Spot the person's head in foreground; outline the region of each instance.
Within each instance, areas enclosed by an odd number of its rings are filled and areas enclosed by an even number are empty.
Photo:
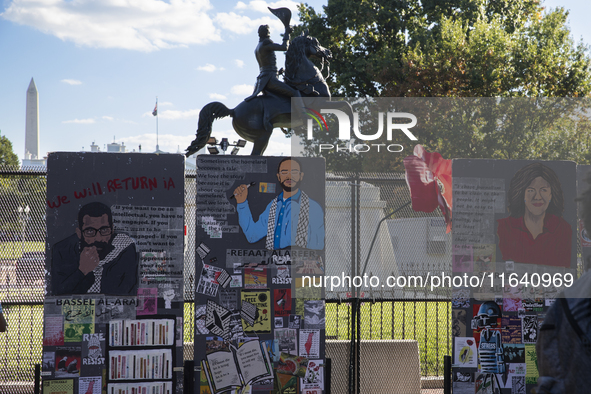
[[[558,297],[547,312],[545,320],[539,329],[539,335],[536,345],[537,366],[539,375],[536,387],[531,391],[537,394],[556,394],[560,393],[577,394],[590,393],[591,389],[588,379],[588,375],[591,368],[591,271],[587,271],[571,286],[566,288]],[[591,186],[580,196],[581,214],[585,228],[589,231],[591,227]],[[587,183],[591,185],[591,172],[587,177]]]

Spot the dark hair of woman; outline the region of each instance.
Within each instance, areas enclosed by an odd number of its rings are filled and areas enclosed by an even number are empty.
[[[524,167],[517,171],[511,180],[508,195],[508,208],[509,212],[512,217],[522,217],[525,213],[525,192],[527,188],[535,178],[542,177],[550,185],[552,197],[548,207],[545,213],[561,216],[564,209],[564,198],[559,179],[555,172],[548,167],[540,163],[533,163]]]

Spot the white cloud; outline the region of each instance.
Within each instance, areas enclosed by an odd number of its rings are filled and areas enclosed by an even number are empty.
[[[168,3],[161,0],[105,0],[101,1],[91,0],[13,0],[0,16],[6,20],[33,27],[47,34],[53,35],[65,41],[72,41],[78,45],[101,48],[117,48],[147,52],[167,48],[221,41],[220,32],[214,25],[211,16],[206,12],[212,8],[208,0],[173,0]]]
[[[158,134],[158,144],[161,151],[172,153],[176,153],[179,149],[182,154],[196,136],[194,134],[181,136],[170,134]],[[149,133],[140,135],[121,138],[119,140],[124,143],[129,151],[139,151],[139,145],[143,146],[142,147],[141,151],[145,153],[150,152],[154,152],[156,149],[156,142],[157,138],[155,133]]]
[[[72,79],[62,79],[61,82],[71,85],[81,85],[82,83],[81,81]]]
[[[110,116],[105,115],[101,117],[103,119],[110,122],[121,122],[125,124],[132,124],[136,125],[137,123],[137,122],[129,120],[117,118]]]
[[[158,116],[161,119],[173,120],[186,119],[198,119],[200,109],[193,109],[191,110],[182,111],[176,110],[171,110],[159,111]],[[143,115],[144,117],[146,116],[153,117],[152,112],[145,112]]]
[[[287,139],[279,129],[274,129],[271,139],[264,154],[270,156],[288,156],[292,155],[293,146],[292,145],[291,139]],[[251,149],[249,149],[242,154],[249,154]]]
[[[95,120],[91,118],[87,118],[89,119],[77,119],[62,121],[62,123],[67,124],[91,124],[95,123]]]
[[[8,5],[0,17],[6,20],[37,29],[42,32],[82,46],[101,48],[114,48],[150,52],[162,49],[222,41],[221,35],[222,29],[237,34],[250,34],[261,24],[269,24],[274,32],[283,32],[283,26],[277,18],[269,14],[267,6],[274,8],[287,7],[292,11],[292,24],[297,22],[297,3],[290,0],[273,2],[259,1],[251,1],[247,4],[239,0],[235,7],[239,12],[252,11],[265,14],[264,17],[254,19],[234,12],[226,13],[214,13],[209,0],[73,0],[8,0]]]
[[[162,101],[164,102],[158,102],[159,107],[172,106],[173,106],[173,103],[172,102],[168,102]]]
[[[297,17],[297,6],[300,3],[288,0],[286,1],[268,2],[259,0],[254,0],[246,4],[244,2],[240,1],[236,4],[235,9],[240,10],[252,10],[263,13],[268,13],[269,11],[267,7],[274,8],[278,8],[285,7],[290,9],[292,13],[292,21],[294,18],[294,16]]]
[[[241,68],[244,66],[245,62],[239,59],[235,59],[234,61],[236,66],[240,68]]]
[[[223,66],[218,68],[218,67],[212,64],[209,63],[204,66],[199,66],[197,69],[197,70],[209,72],[213,72],[217,70],[224,70]]]
[[[195,138],[195,134],[183,135],[164,134],[160,133],[158,136],[159,147],[163,152],[176,153],[179,149],[183,154],[185,150]],[[137,150],[140,144],[142,147],[142,152],[154,152],[156,149],[156,133],[148,133],[140,135],[121,138],[117,138],[117,142],[124,142],[128,151]],[[265,152],[266,155],[273,155],[278,156],[282,155],[287,156],[291,155],[292,151],[292,144],[291,139],[286,139],[279,129],[275,129],[270,143]],[[218,142],[223,138],[227,138],[231,144],[242,138],[232,129],[219,130],[215,129],[211,136],[216,138]],[[249,155],[252,149],[252,142],[247,142],[246,147],[239,149],[239,155]],[[229,148],[228,153],[233,149]]]
[[[253,85],[243,84],[241,85],[236,85],[231,88],[231,93],[235,95],[243,95],[247,96],[253,93]]]
[[[239,10],[243,10],[248,9],[248,7],[244,2],[240,1],[236,4],[235,9]]]
[[[248,1],[248,4],[239,0],[234,8],[240,12],[245,11],[255,11],[263,14],[266,16],[255,19],[251,19],[250,17],[232,12],[228,13],[219,13],[214,17],[215,22],[223,28],[237,34],[248,34],[257,30],[260,25],[266,24],[270,26],[272,35],[276,32],[283,33],[284,27],[281,21],[276,17],[270,14],[268,7],[275,8],[280,8],[285,7],[291,10],[292,16],[290,24],[297,24],[298,10],[297,8],[299,3],[291,0],[283,0],[274,2],[270,2],[259,0]]]
[[[276,32],[282,33],[284,30],[284,26],[279,20],[279,19],[273,16],[267,16],[255,19],[251,19],[250,17],[231,12],[229,13],[218,13],[215,18],[215,22],[223,28],[237,34],[248,34],[256,31],[260,25],[266,24],[270,26],[271,30],[271,33]]]
[[[225,100],[227,97],[221,94],[215,93],[210,93],[209,96],[211,99],[218,100]]]

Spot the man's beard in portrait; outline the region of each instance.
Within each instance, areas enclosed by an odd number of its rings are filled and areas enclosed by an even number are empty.
[[[280,183],[283,190],[287,192],[290,192],[294,190],[297,190],[299,187],[300,181],[296,182],[292,180],[290,181],[295,182],[292,186],[288,186],[284,183],[287,181],[284,181]]]
[[[81,250],[85,248],[86,247],[96,247],[98,255],[100,260],[102,260],[115,248],[109,243],[111,242],[106,242],[96,241],[91,244],[88,244],[85,240],[81,240]]]

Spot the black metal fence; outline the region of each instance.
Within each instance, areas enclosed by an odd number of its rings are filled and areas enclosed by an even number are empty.
[[[423,377],[440,377],[444,371],[444,356],[451,353],[451,297],[448,289],[429,290],[423,286],[405,288],[384,286],[389,278],[414,276],[423,280],[434,270],[450,272],[451,252],[451,238],[445,231],[445,224],[438,212],[427,214],[417,213],[410,208],[410,196],[403,174],[331,174],[327,177],[326,196],[326,276],[376,277],[381,285],[377,285],[343,286],[336,289],[326,289],[326,339],[331,340],[348,340],[347,354],[338,353],[327,346],[327,357],[333,358],[333,364],[348,364],[349,378],[332,382],[334,392],[352,393],[379,392],[380,388],[372,385],[372,381],[387,381],[393,365],[417,361],[416,346],[418,345],[420,372]],[[371,344],[372,339],[384,341],[383,348],[388,349],[387,340],[409,340],[417,341],[415,347],[390,347],[398,354],[380,355]],[[416,392],[416,386],[410,387],[411,382],[403,379],[396,383],[400,392]],[[394,362],[384,366],[387,357]]]
[[[416,213],[405,204],[411,199],[402,174],[350,174],[329,174],[326,179],[326,254],[325,275],[337,276],[374,275],[384,284],[386,276],[417,275],[423,277],[430,271],[449,268],[451,243],[438,211],[431,214]],[[44,169],[21,169],[0,167],[0,298],[8,325],[8,331],[0,335],[0,393],[16,392],[19,383],[32,384],[34,377],[34,365],[42,362],[44,281],[46,181]],[[451,308],[449,294],[428,292],[422,288],[404,291],[381,287],[344,285],[325,289],[326,305],[326,338],[338,340],[369,340],[412,339],[418,342],[421,375],[425,377],[443,375],[443,356],[451,353]],[[185,308],[184,341],[193,342],[194,318],[193,302],[195,281],[194,238],[195,171],[187,171],[185,187],[186,224],[188,231],[185,264]],[[192,351],[186,351],[185,360],[193,357]],[[388,367],[375,364],[367,367],[378,369]],[[349,359],[332,361],[349,363]],[[382,220],[388,215],[393,215],[387,220]],[[33,386],[26,386],[31,393]]]

